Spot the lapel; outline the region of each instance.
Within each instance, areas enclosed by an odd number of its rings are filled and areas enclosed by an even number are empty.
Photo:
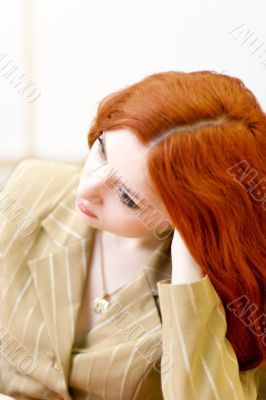
[[[71,353],[78,349],[73,348],[75,328],[84,290],[87,270],[88,258],[94,242],[96,230],[85,223],[75,209],[75,202],[76,190],[72,190],[41,222],[42,227],[60,249],[41,257],[28,259],[27,264],[30,271],[38,300],[49,338],[50,344],[57,357],[57,362],[61,365],[64,383],[67,391],[69,369],[71,361]],[[157,282],[161,280],[170,278],[171,272],[170,243],[171,245],[172,235],[163,241],[131,282],[116,294],[116,304],[125,309],[129,303],[134,304],[130,306],[130,313],[136,321],[146,312],[153,314],[152,322],[145,327],[146,331],[150,331],[161,326],[161,319],[155,299],[158,297]],[[105,340],[110,344],[110,337],[108,333],[108,327],[114,320],[112,316],[113,310],[111,306],[109,316],[101,316],[92,330],[88,333],[85,343],[92,348],[100,343],[103,344]],[[122,340],[122,336],[118,334],[113,336],[111,340],[117,343]]]
[[[75,202],[76,190],[71,190],[40,223],[40,225],[59,249],[51,252],[44,256],[27,259],[27,263],[32,279],[35,291],[47,332],[51,348],[56,356],[56,362],[63,373],[63,378],[66,390],[70,363],[70,355],[75,333],[74,329],[82,299],[87,270],[88,256],[93,245],[95,230],[84,223],[75,209]]]

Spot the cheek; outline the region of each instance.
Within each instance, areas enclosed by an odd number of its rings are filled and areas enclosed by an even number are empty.
[[[117,224],[118,222],[116,221],[119,221],[119,225],[123,228],[125,228],[125,232],[128,236],[137,237],[145,236],[149,230],[147,226],[145,226],[144,222],[135,214],[129,210],[127,213],[127,211],[123,211],[118,218],[118,214],[116,217],[114,222]]]
[[[129,223],[125,220],[123,224],[121,220],[118,224],[117,220],[110,224],[105,228],[108,230],[113,232],[118,235],[130,237],[141,237],[148,236],[149,234],[147,230],[142,224]]]
[[[141,221],[136,214],[138,210],[134,211],[128,209],[123,205],[112,191],[107,191],[105,195],[104,206],[104,220],[109,224],[120,229],[127,228],[125,229],[140,232],[145,232],[145,226]]]

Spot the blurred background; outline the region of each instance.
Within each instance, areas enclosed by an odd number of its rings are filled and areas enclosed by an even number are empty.
[[[193,0],[180,1],[176,0],[74,0],[0,0],[0,104],[1,108],[0,129],[0,189],[4,185],[16,164],[27,156],[82,165],[88,153],[87,133],[100,101],[107,94],[129,85],[153,73],[171,70],[187,71],[211,70],[239,77],[253,91],[265,112],[266,108],[266,5],[264,1],[237,0],[233,1]]]

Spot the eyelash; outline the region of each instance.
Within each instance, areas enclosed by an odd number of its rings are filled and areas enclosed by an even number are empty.
[[[138,209],[139,207],[139,206],[135,204],[133,200],[129,197],[127,193],[122,190],[121,187],[118,187],[118,188],[116,191],[122,203],[126,205],[127,207],[132,208]],[[104,146],[103,139],[100,137],[103,135],[101,135],[97,137],[98,142],[99,142],[97,150],[99,155],[102,159],[106,159],[106,155]],[[125,196],[126,200],[127,201],[123,200],[123,196]]]
[[[98,143],[99,141],[98,145],[98,149],[97,147],[98,153],[99,154],[101,158],[105,159],[106,157],[103,141],[104,140],[100,137],[101,135],[98,138],[97,136]]]

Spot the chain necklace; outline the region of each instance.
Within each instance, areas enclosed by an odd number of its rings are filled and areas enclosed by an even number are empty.
[[[102,287],[103,291],[103,295],[100,297],[96,297],[92,303],[92,307],[97,313],[104,314],[107,312],[109,305],[111,301],[111,295],[114,295],[117,291],[121,289],[122,286],[117,289],[111,293],[108,293],[106,283],[104,268],[103,243],[102,245],[102,234],[101,230],[98,230],[100,247],[101,272]]]

